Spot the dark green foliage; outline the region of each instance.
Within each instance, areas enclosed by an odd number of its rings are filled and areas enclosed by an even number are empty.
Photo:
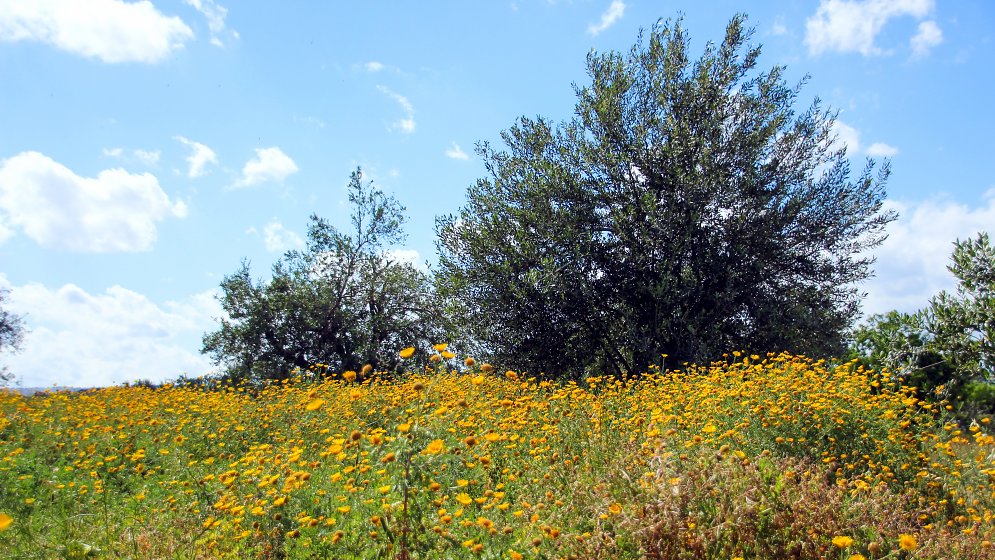
[[[870,274],[866,250],[880,243],[892,214],[882,211],[887,164],[876,173],[872,161],[852,180],[845,149],[834,149],[831,129],[836,115],[816,102],[799,114],[794,111],[801,87],[787,87],[781,66],[758,72],[759,48],[746,46],[751,34],[740,15],[730,21],[722,45],[709,45],[697,61],[689,60],[688,41],[680,22],[659,24],[626,55],[615,52],[587,56],[591,84],[576,88],[575,118],[559,124],[524,117],[503,133],[504,150],[478,145],[489,175],[469,188],[466,207],[437,221],[440,268],[437,290],[446,295],[467,338],[479,341],[479,354],[512,366],[553,375],[581,374],[584,369],[635,374],[669,353],[668,363],[706,361],[732,349],[837,355],[844,350],[843,333],[858,313],[859,297],[855,286]]]
[[[272,279],[267,282],[253,281],[248,263],[222,281],[220,300],[227,316],[220,319],[220,330],[204,336],[202,352],[210,353],[216,362],[225,365],[231,378],[286,379],[296,367],[302,370],[324,363],[332,373],[359,369],[366,363],[383,370],[395,367],[400,349],[420,341],[428,342],[437,324],[428,276],[411,265],[390,257],[386,249],[403,241],[404,209],[395,199],[363,183],[359,169],[350,177],[349,200],[352,206],[352,235],[343,234],[319,216],[311,216],[306,251],[289,251],[273,266]]]

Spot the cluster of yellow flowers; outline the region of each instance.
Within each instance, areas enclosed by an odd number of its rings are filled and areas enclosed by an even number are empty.
[[[722,530],[723,512],[701,513],[724,498],[718,486],[756,475],[759,485],[743,491],[743,520],[772,510],[755,506],[818,485],[844,503],[871,507],[885,495],[911,505],[908,514],[860,533],[829,532],[844,518],[826,518],[826,532],[786,523],[783,532],[817,557],[835,547],[853,559],[885,556],[896,551],[933,550],[955,539],[966,548],[990,549],[995,519],[995,442],[981,423],[966,428],[938,421],[942,406],[921,399],[888,375],[791,355],[729,356],[726,362],[675,372],[653,371],[631,379],[597,378],[557,383],[463,359],[455,369],[447,345],[437,345],[429,357],[435,368],[394,380],[366,368],[318,380],[299,378],[260,387],[235,387],[210,391],[181,385],[155,389],[122,386],[77,394],[57,393],[25,398],[9,393],[0,394],[0,477],[7,481],[0,507],[0,545],[28,547],[44,526],[51,541],[78,542],[96,517],[105,525],[100,547],[129,549],[139,556],[160,556],[191,548],[227,557],[396,557],[407,553],[436,558],[472,554],[511,558],[607,555],[636,558],[664,548],[672,518],[674,542],[705,557],[752,555],[739,540],[721,537],[721,545],[704,545]],[[782,523],[774,513],[754,525]],[[400,351],[405,360],[416,355],[414,347]]]

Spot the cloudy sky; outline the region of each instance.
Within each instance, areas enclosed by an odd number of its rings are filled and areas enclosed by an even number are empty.
[[[201,337],[221,311],[214,299],[220,280],[247,258],[260,277],[286,249],[300,247],[310,213],[346,227],[345,189],[350,171],[361,165],[365,176],[406,204],[410,218],[405,253],[419,262],[434,261],[433,218],[459,209],[467,186],[484,174],[474,143],[492,141],[520,115],[567,119],[573,109],[572,83],[586,83],[585,56],[590,50],[628,50],[641,30],[683,11],[695,53],[709,40],[720,41],[725,23],[743,3],[734,0],[691,3],[627,0],[529,0],[482,2],[376,2],[341,8],[338,3],[207,0],[0,0],[0,287],[11,289],[8,308],[25,316],[30,331],[19,354],[0,356],[24,386],[95,386],[142,378],[157,380],[210,371],[211,363],[199,353]],[[796,0],[753,4],[754,41],[763,44],[762,66],[786,65],[789,82],[811,75],[803,94],[839,109],[838,135],[859,169],[866,157],[892,159],[889,204],[902,214],[877,254],[877,278],[865,285],[867,313],[917,309],[936,291],[953,286],[945,267],[953,242],[995,225],[995,113],[989,99],[995,87],[995,6],[987,0]]]

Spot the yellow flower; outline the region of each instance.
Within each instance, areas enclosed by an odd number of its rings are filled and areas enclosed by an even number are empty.
[[[327,402],[323,399],[315,399],[311,401],[306,405],[306,410],[310,411],[314,411],[319,409]]]
[[[343,514],[347,514],[351,511],[351,507],[349,506],[341,506],[337,508],[337,511]]]
[[[911,551],[915,550],[918,546],[917,539],[913,535],[907,534],[899,534],[899,545],[901,549],[907,551]]]
[[[408,347],[403,349],[399,352],[399,356],[403,359],[407,359],[413,356],[415,349],[414,347]]]
[[[475,359],[471,357],[469,357],[464,360],[465,367],[473,367],[476,363]]]
[[[441,356],[446,359],[450,359],[455,357],[455,354],[451,352],[445,351],[441,351]]]
[[[616,503],[610,505],[608,509],[611,514],[616,515],[620,514],[622,512],[622,508],[620,504]]]
[[[464,492],[465,493],[460,493],[455,496],[455,500],[459,503],[465,506],[470,505],[473,500],[468,494]]]
[[[484,382],[485,378],[483,375],[479,375],[472,378],[471,379],[472,384],[475,385],[480,385]]]
[[[847,536],[837,536],[832,539],[832,544],[840,549],[844,549],[850,547],[854,543],[853,539]]]
[[[274,506],[281,506],[286,504],[288,500],[287,496],[281,496],[277,498],[276,498],[273,503]]]
[[[444,449],[444,443],[441,439],[437,439],[429,443],[427,447],[421,452],[424,454],[432,454],[432,455],[441,453]]]
[[[848,560],[866,560],[866,557],[861,554],[854,554],[850,556],[849,555]]]
[[[4,513],[0,513],[0,531],[6,530],[13,522],[13,518],[8,515],[9,514]]]
[[[717,431],[717,427],[715,425],[711,424],[707,424],[703,429],[703,433],[709,434],[713,433]]]
[[[355,371],[350,370],[343,373],[343,378],[348,382],[352,382],[356,380],[357,374]]]
[[[446,343],[439,343],[441,344],[437,344],[433,345],[433,349],[434,349],[439,352],[443,352],[444,351],[448,348],[448,344]]]
[[[402,433],[407,433],[411,428],[411,424],[409,423],[403,423],[399,425],[398,426],[398,430]]]

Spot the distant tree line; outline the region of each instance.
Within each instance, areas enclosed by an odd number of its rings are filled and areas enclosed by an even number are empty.
[[[523,117],[502,133],[503,147],[477,146],[488,174],[469,187],[466,204],[457,213],[436,219],[439,266],[430,273],[392,257],[389,250],[403,241],[404,206],[355,172],[350,179],[351,231],[341,232],[320,216],[311,217],[306,250],[288,252],[273,266],[270,280],[253,279],[248,261],[221,282],[219,330],[205,335],[203,349],[234,378],[281,379],[298,370],[341,372],[371,365],[382,371],[396,368],[400,349],[446,341],[479,358],[511,368],[554,377],[580,376],[592,372],[626,375],[642,372],[669,354],[668,363],[707,362],[731,350],[782,351],[844,358],[860,308],[859,284],[871,274],[869,251],[880,244],[895,214],[883,209],[889,167],[870,160],[856,173],[832,131],[836,113],[816,101],[798,106],[803,84],[787,85],[784,66],[758,70],[760,47],[751,45],[744,15],[730,20],[723,40],[692,60],[682,21],[658,23],[627,52],[591,53],[586,60],[590,83],[576,87],[574,117],[561,123]],[[857,331],[850,352],[876,365],[905,364],[913,374],[933,379],[935,368],[947,368],[935,381],[966,390],[982,371],[991,372],[991,267],[982,274],[974,264],[992,257],[986,238],[958,246],[954,259],[965,293],[939,296],[916,318],[890,314]]]

